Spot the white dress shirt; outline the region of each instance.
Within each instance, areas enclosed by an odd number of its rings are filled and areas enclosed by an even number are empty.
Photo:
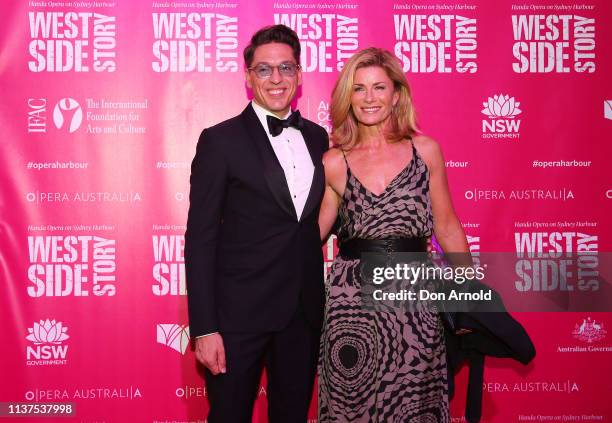
[[[297,129],[292,127],[286,128],[277,136],[273,136],[269,133],[266,116],[269,115],[276,117],[273,113],[263,108],[254,101],[251,104],[265,131],[271,144],[277,158],[284,172],[291,197],[299,221],[301,216],[309,194],[314,173],[314,166],[312,160],[301,132]],[[290,112],[283,118],[285,119],[292,113]]]

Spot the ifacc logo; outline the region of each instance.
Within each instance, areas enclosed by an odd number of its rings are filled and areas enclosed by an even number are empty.
[[[80,104],[72,98],[61,98],[55,106],[53,113],[53,120],[55,125],[58,129],[62,129],[65,123],[67,123],[69,133],[75,132],[81,125],[83,117],[83,113]]]

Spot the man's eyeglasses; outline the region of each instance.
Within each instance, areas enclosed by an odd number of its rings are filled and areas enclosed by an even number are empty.
[[[263,79],[269,78],[272,75],[274,68],[277,68],[281,76],[294,77],[301,66],[297,64],[288,62],[290,63],[282,63],[277,66],[268,65],[270,64],[261,63],[247,69],[254,72],[258,78]]]

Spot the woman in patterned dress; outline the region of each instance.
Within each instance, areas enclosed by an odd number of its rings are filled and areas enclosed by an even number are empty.
[[[369,48],[354,55],[341,72],[332,95],[331,115],[334,130],[331,136],[336,146],[324,155],[326,187],[319,220],[323,240],[338,217],[340,223],[338,234],[340,253],[333,264],[326,286],[327,297],[319,368],[319,423],[370,422],[446,423],[450,421],[443,328],[438,315],[428,310],[413,314],[402,310],[372,311],[363,308],[358,256],[344,254],[342,249],[352,243],[401,242],[426,239],[433,234],[444,252],[468,252],[467,239],[453,208],[448,188],[443,157],[439,145],[433,140],[417,133],[409,85],[397,59],[387,50]]]

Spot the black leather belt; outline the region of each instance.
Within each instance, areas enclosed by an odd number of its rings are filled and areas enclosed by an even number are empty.
[[[424,237],[415,237],[413,238],[387,239],[361,239],[357,238],[341,243],[339,253],[343,258],[350,259],[360,259],[362,253],[382,253],[387,254],[399,252],[427,252],[427,242],[428,238]]]

